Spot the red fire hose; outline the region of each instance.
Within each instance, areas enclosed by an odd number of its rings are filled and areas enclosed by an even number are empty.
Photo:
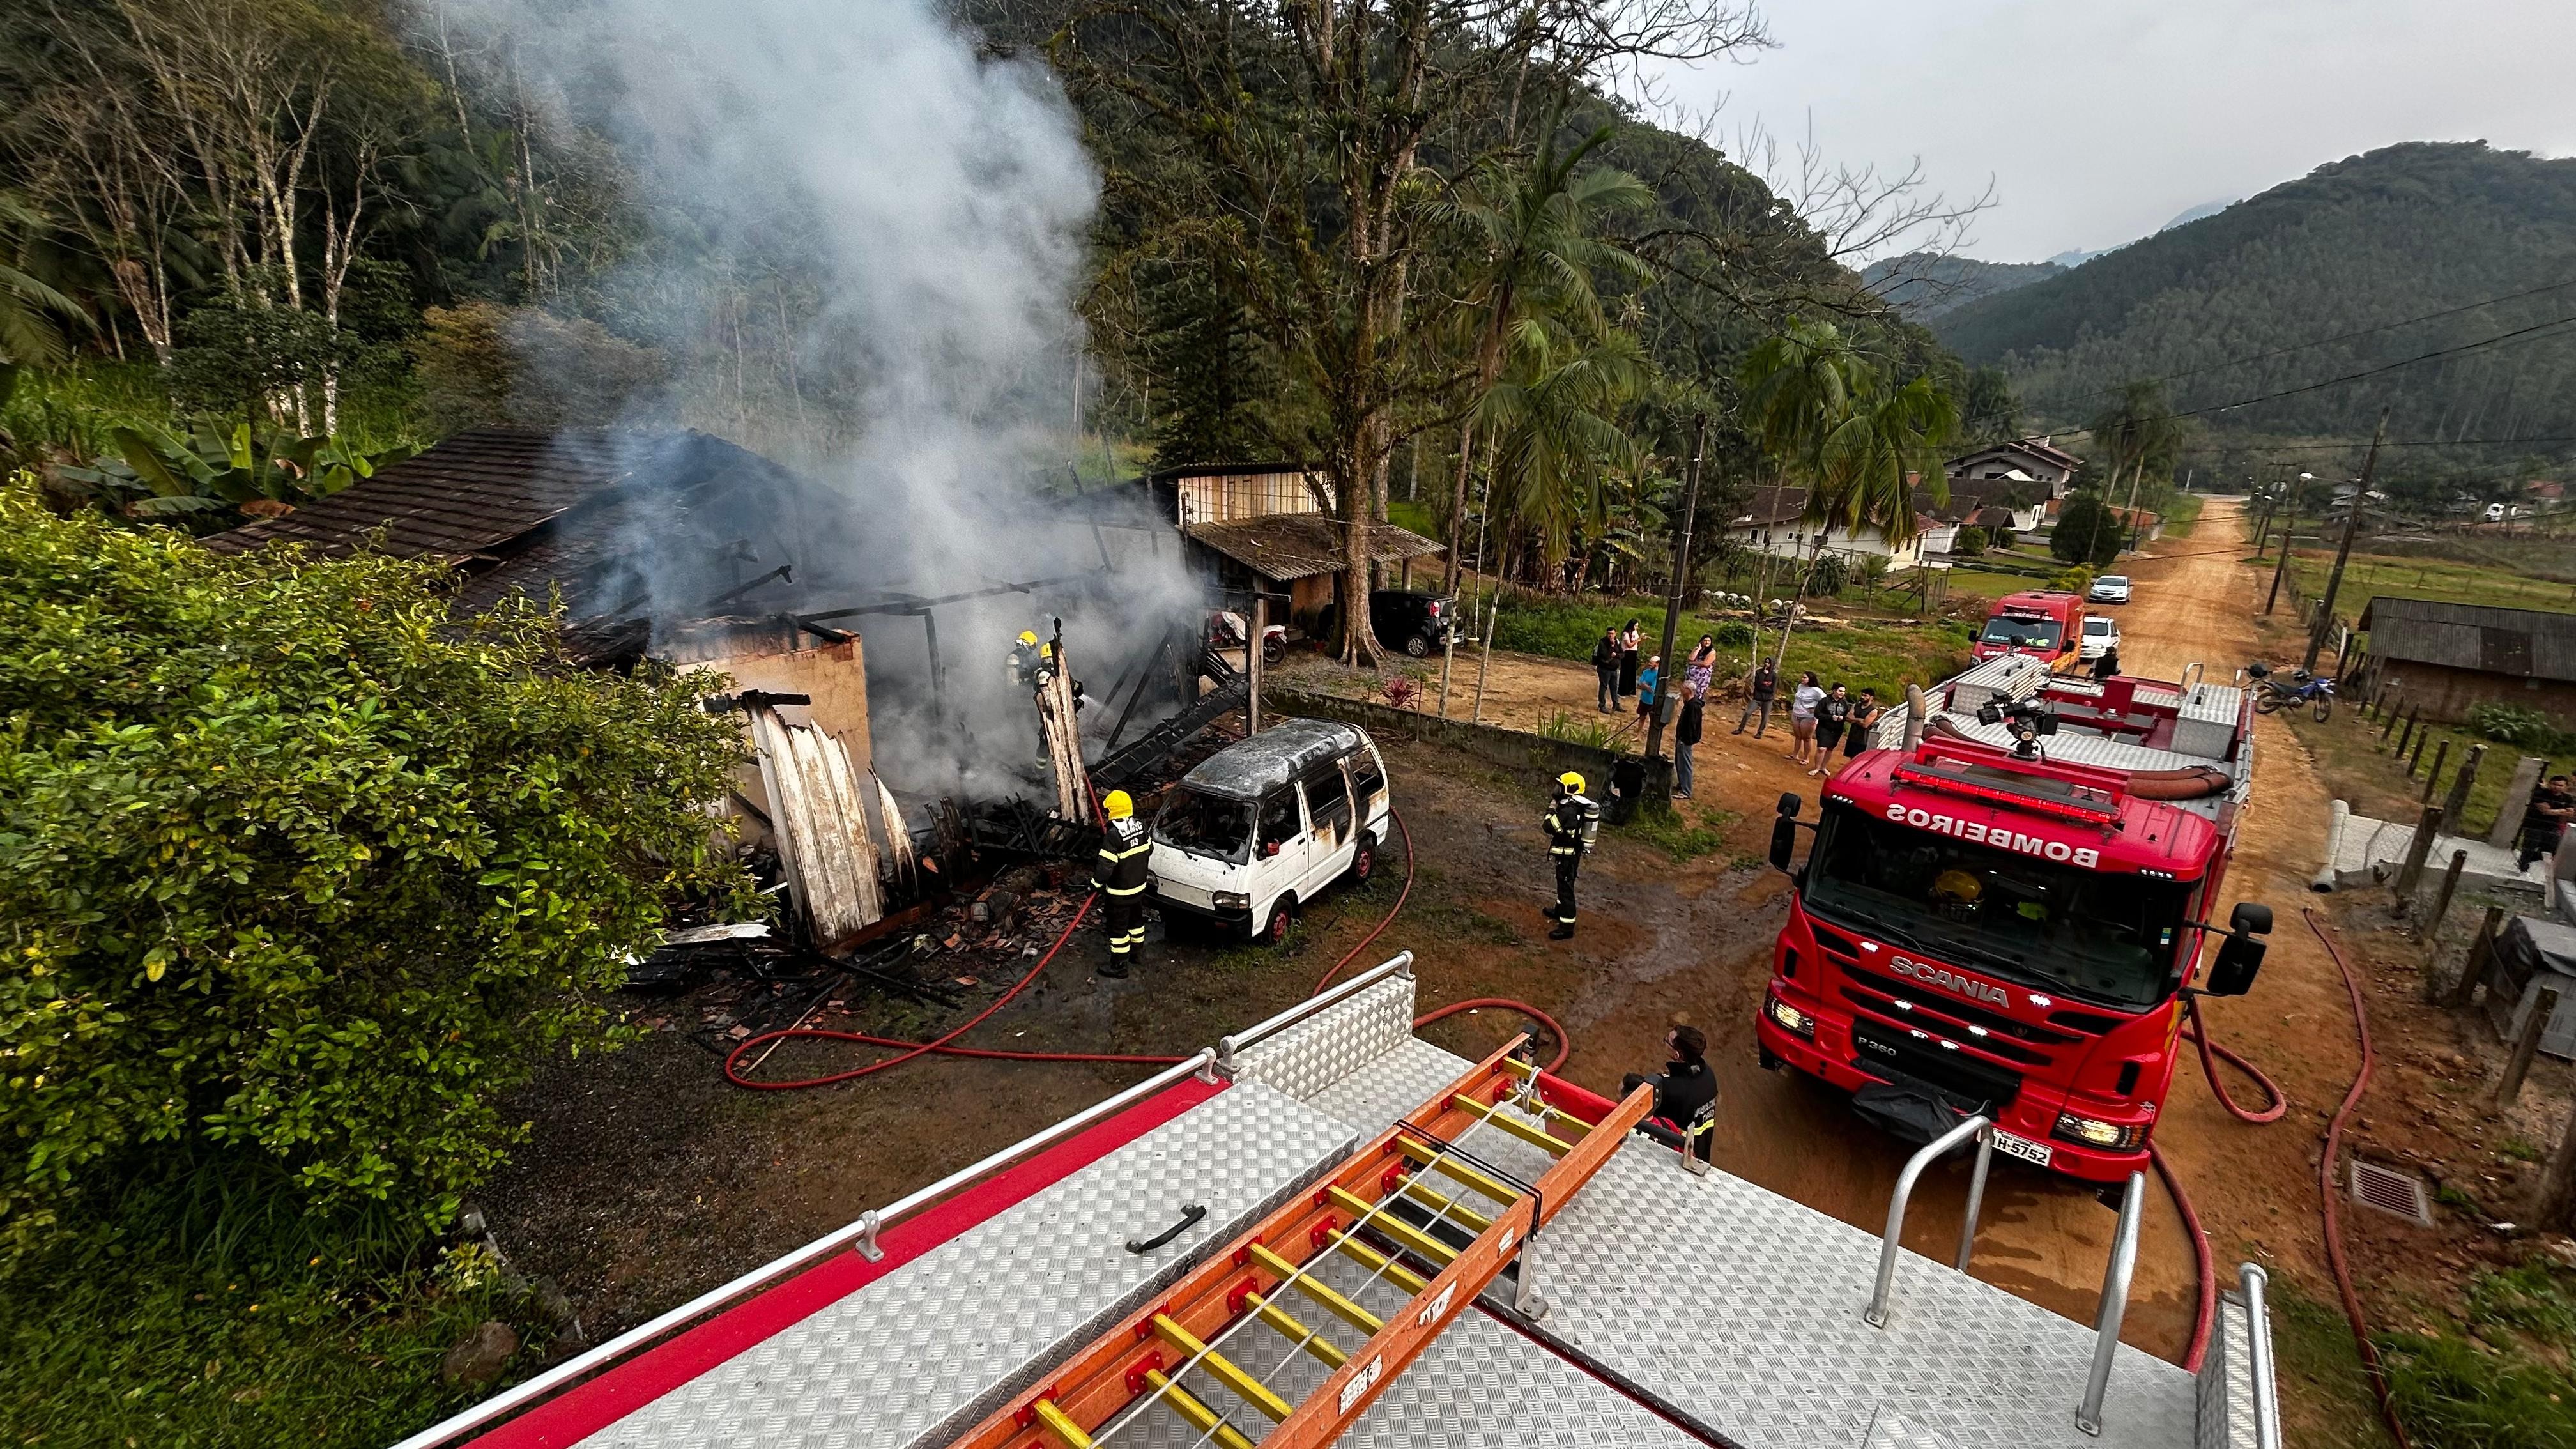
[[[2328,1123],[2319,1165],[2319,1185],[2327,1259],[2351,1330],[2386,1424],[2399,1449],[2410,1449],[2410,1442],[2391,1401],[2385,1368],[2371,1339],[2343,1248],[2335,1175],[2343,1126],[2363,1095],[2376,1065],[2361,988],[2355,972],[2313,908],[2303,908],[2303,915],[2342,973],[2352,1008],[2359,1051],[2359,1066],[2348,1091]]]
[[[1186,1059],[1181,1057],[1062,1052],[1028,1052],[960,1047],[953,1043],[999,1011],[1035,981],[1069,941],[1098,897],[1090,894],[1045,953],[1019,981],[970,1020],[926,1043],[832,1029],[795,1027],[757,1034],[737,1044],[726,1056],[723,1069],[727,1080],[738,1087],[763,1091],[799,1090],[863,1079],[929,1054],[1009,1061],[1170,1065]],[[849,1042],[897,1051],[896,1055],[852,1069],[809,1078],[779,1081],[758,1080],[747,1076],[741,1062],[753,1049],[788,1039],[811,1039]],[[1498,998],[1478,998],[1442,1007],[1415,1019],[1416,1028],[1468,1010],[1491,1006],[1518,1011],[1542,1023],[1557,1038],[1557,1053],[1545,1070],[1557,1071],[1570,1055],[1570,1040],[1554,1018],[1526,1003]],[[1407,874],[1396,901],[1384,917],[1319,979],[1315,991],[1319,992],[1389,927],[1407,903],[1415,872],[1409,829],[1399,813],[1393,817],[1405,840]]]

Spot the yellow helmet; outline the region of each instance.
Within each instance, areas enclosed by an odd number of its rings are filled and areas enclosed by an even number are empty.
[[[1571,794],[1583,794],[1585,787],[1585,779],[1578,773],[1570,771],[1558,777],[1557,783]]]
[[[1039,644],[1038,636],[1031,631],[1024,630],[1018,636],[1018,642],[1023,645],[1032,646]]]
[[[1129,818],[1133,813],[1133,803],[1128,793],[1122,790],[1113,790],[1102,799],[1102,807],[1107,818],[1114,820]]]

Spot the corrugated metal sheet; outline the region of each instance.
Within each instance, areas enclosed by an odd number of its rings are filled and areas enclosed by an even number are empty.
[[[819,728],[787,723],[771,708],[752,708],[750,715],[752,736],[792,902],[806,922],[815,947],[829,954],[885,915],[879,853],[869,831],[868,815],[881,808],[877,792],[859,779],[840,741]]]
[[[2513,677],[2576,682],[2576,614],[2383,596],[2373,598],[2362,612],[2361,627],[2368,632],[2370,652],[2378,658],[2480,670]]]

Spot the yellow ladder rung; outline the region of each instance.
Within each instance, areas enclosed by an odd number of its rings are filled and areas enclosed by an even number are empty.
[[[1445,1266],[1457,1257],[1457,1250],[1409,1224],[1380,1212],[1370,1224],[1405,1247]],[[1365,1215],[1372,1209],[1369,1204],[1336,1185],[1326,1190],[1336,1204],[1357,1215]]]
[[[1457,1093],[1451,1098],[1455,1105],[1475,1113],[1504,1131],[1560,1157],[1572,1150],[1572,1144],[1558,1138],[1541,1128],[1530,1125],[1488,1104],[1479,1101],[1463,1093]]]
[[[1093,1449],[1094,1441],[1050,1399],[1040,1398],[1032,1406],[1035,1416],[1069,1449]]]
[[[1399,1190],[1445,1215],[1446,1220],[1460,1224],[1480,1235],[1492,1225],[1493,1219],[1472,1209],[1412,1178],[1408,1178]]]
[[[1203,1436],[1225,1449],[1254,1449],[1252,1441],[1224,1421],[1214,1410],[1179,1386],[1159,1370],[1147,1370],[1143,1376],[1145,1381],[1160,1394],[1160,1398]]]
[[[1284,1421],[1292,1411],[1292,1407],[1258,1378],[1207,1346],[1185,1327],[1167,1315],[1156,1314],[1153,1321],[1156,1331],[1178,1351],[1191,1357],[1241,1399],[1275,1421]]]
[[[1362,1332],[1372,1336],[1384,1327],[1383,1320],[1309,1274],[1300,1277],[1297,1266],[1256,1243],[1248,1251],[1257,1264],[1283,1281],[1292,1281],[1298,1290],[1326,1310]]]
[[[1347,1360],[1347,1354],[1336,1345],[1289,1314],[1257,1291],[1246,1295],[1263,1322],[1289,1339],[1299,1348],[1321,1361],[1329,1368],[1338,1368]]]
[[[1409,1295],[1419,1295],[1427,1286],[1428,1281],[1345,1232],[1334,1232],[1327,1237],[1332,1246],[1373,1272],[1379,1272],[1384,1280],[1395,1284]]]
[[[1560,1108],[1541,1101],[1535,1104],[1540,1112],[1583,1127],[1588,1131],[1596,1125]],[[1534,1065],[1523,1062],[1516,1058],[1506,1058],[1505,1066],[1528,1081],[1535,1081],[1538,1071]]]
[[[1419,1167],[1428,1167],[1499,1203],[1507,1205],[1520,1199],[1520,1192],[1473,1168],[1443,1155],[1428,1146],[1406,1139],[1399,1139],[1399,1150],[1406,1159]]]

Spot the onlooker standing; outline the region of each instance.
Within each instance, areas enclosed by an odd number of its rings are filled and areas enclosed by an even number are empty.
[[[1674,797],[1682,799],[1690,799],[1693,791],[1693,749],[1703,735],[1705,686],[1695,683],[1686,683],[1674,730]]]
[[[1870,737],[1883,712],[1875,698],[1874,691],[1864,688],[1854,703],[1847,731],[1844,752],[1847,759],[1856,757],[1868,749]]]
[[[1755,730],[1757,740],[1765,733],[1777,692],[1777,675],[1772,665],[1763,663],[1757,665],[1750,678],[1747,702],[1733,733],[1740,735],[1744,733],[1747,723],[1753,721],[1758,709],[1760,720]]]
[[[2556,850],[2562,833],[2571,819],[2576,819],[2576,785],[2565,773],[2553,776],[2535,788],[2527,804],[2522,823],[2517,866],[2526,871],[2538,860]]]
[[[1843,684],[1836,683],[1816,706],[1815,749],[1812,756],[1814,767],[1808,773],[1820,777],[1828,773],[1832,766],[1834,753],[1841,742],[1854,712],[1854,703]]]
[[[1661,673],[1659,656],[1650,656],[1636,678],[1638,703],[1637,716],[1641,724],[1649,720],[1655,707],[1657,690]]]
[[[1635,695],[1639,686],[1639,656],[1642,640],[1639,620],[1632,617],[1625,625],[1618,637],[1620,655],[1617,694],[1621,696]]]
[[[1620,700],[1619,678],[1621,651],[1616,629],[1605,629],[1602,639],[1596,643],[1593,657],[1598,683],[1598,711],[1606,714],[1614,712]]]
[[[1712,636],[1704,633],[1688,659],[1686,682],[1703,698],[1712,686],[1716,655],[1716,647]]]
[[[1817,708],[1827,695],[1815,672],[1807,671],[1801,674],[1800,681],[1791,694],[1789,709],[1794,745],[1791,759],[1794,763],[1803,765],[1809,762],[1812,753],[1817,725]]]

